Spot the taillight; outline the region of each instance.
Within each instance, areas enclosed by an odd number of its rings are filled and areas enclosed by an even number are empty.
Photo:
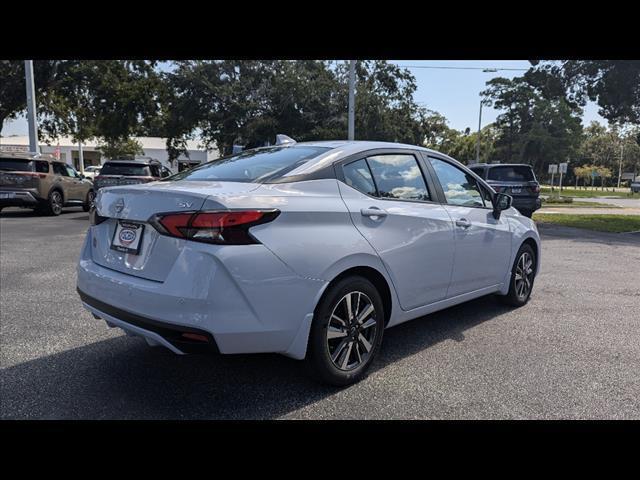
[[[162,234],[194,241],[223,245],[243,245],[260,243],[248,232],[251,227],[273,221],[280,214],[279,210],[244,210],[242,211],[187,212],[160,214],[154,217],[150,222]]]
[[[532,186],[531,189],[533,193],[539,193],[540,191],[540,186],[538,185],[534,185],[536,186]]]
[[[496,186],[493,187],[496,193],[499,193],[502,189],[502,187]]]

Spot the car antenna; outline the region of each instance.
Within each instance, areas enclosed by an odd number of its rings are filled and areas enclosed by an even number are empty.
[[[297,142],[293,139],[283,134],[277,134],[276,137],[276,145],[296,144]]]

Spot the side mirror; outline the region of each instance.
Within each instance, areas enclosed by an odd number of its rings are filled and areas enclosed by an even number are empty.
[[[506,210],[510,208],[512,204],[512,196],[501,193],[496,193],[493,198],[493,213],[495,220],[499,219],[501,211]]]
[[[87,177],[84,174],[80,173],[78,173],[78,177],[81,179],[85,179]]]

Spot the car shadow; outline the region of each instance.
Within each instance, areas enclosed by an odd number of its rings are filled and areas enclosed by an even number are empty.
[[[317,383],[306,374],[303,363],[275,354],[214,356],[200,355],[178,356],[162,348],[149,348],[142,339],[123,335],[2,369],[0,381],[2,403],[1,418],[76,419],[270,419],[279,417],[338,393],[341,389]],[[447,339],[463,343],[466,331],[510,310],[491,297],[484,297],[386,330],[382,350],[372,366],[374,372]],[[362,383],[347,388],[357,389],[366,386],[367,378]]]

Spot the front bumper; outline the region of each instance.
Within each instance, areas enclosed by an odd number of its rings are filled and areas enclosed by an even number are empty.
[[[262,245],[224,247],[195,243],[184,249],[164,281],[149,280],[103,267],[93,261],[91,253],[92,235],[89,229],[77,268],[77,286],[84,306],[97,316],[119,327],[157,342],[177,353],[187,353],[192,345],[177,344],[183,332],[192,332],[210,336],[209,346],[223,354],[272,352],[281,353],[299,359],[305,357],[307,336],[315,306],[326,285],[325,281],[300,277]]]

